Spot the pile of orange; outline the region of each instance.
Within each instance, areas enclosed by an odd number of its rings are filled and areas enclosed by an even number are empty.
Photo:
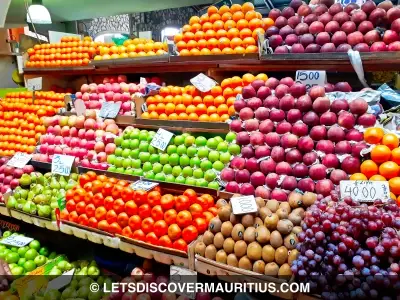
[[[55,67],[78,66],[87,66],[96,53],[98,44],[98,43],[92,41],[91,37],[85,37],[82,42],[78,37],[63,37],[59,43],[45,44],[38,44],[27,50],[29,57],[29,61],[27,61],[25,67],[33,67],[37,68],[42,67]]]
[[[98,229],[113,234],[118,234],[155,245],[187,251],[187,246],[201,234],[205,232],[211,219],[218,215],[213,196],[207,194],[199,195],[192,189],[187,189],[181,195],[163,194],[159,186],[147,192],[142,190],[135,191],[129,186],[130,182],[97,174],[91,171],[79,176],[79,184],[66,192],[66,209],[61,212],[61,219]]]
[[[242,5],[234,4],[231,7],[224,5],[218,9],[216,6],[210,6],[205,14],[200,17],[196,16],[192,16],[187,24],[182,27],[182,32],[174,36],[174,40],[178,53],[183,56],[200,55],[233,54],[258,53],[258,45],[257,47],[258,34],[264,35],[265,31],[270,27],[274,25],[274,21],[270,18],[263,18],[259,12],[256,12],[252,3],[247,2]]]
[[[124,42],[122,46],[112,45],[103,45],[99,46],[99,50],[98,55],[94,56],[94,60],[105,60],[109,59],[130,58],[143,56],[147,56],[162,55],[166,54],[168,49],[167,44],[159,42],[155,42],[151,40],[139,38],[132,39],[134,40],[129,39]]]
[[[350,178],[352,180],[362,180],[385,181],[389,181],[389,185],[391,193],[391,197],[398,200],[397,201],[400,205],[400,158],[399,137],[393,133],[385,133],[383,129],[378,127],[367,128],[364,134],[364,139],[367,143],[375,145],[370,154],[370,159],[363,161],[360,167],[360,173],[353,174]]]
[[[258,74],[257,76],[247,73],[241,77],[237,76],[224,79],[221,84],[214,87],[208,92],[204,93],[201,92],[191,85],[183,87],[173,86],[168,86],[160,88],[158,95],[153,96],[149,96],[146,100],[148,111],[142,114],[142,118],[169,120],[182,120],[212,122],[224,122],[235,114],[233,104],[238,94],[241,94],[243,86],[248,85],[256,79],[261,79],[265,81],[268,79],[267,74]]]
[[[28,110],[26,111],[36,112],[40,109],[46,110],[46,115],[52,116],[54,113],[54,109],[58,110],[60,108],[65,107],[64,98],[67,93],[56,93],[52,91],[36,91],[34,100],[33,98],[33,93],[29,91],[25,92],[14,92],[6,94],[6,98],[3,100],[7,103],[17,105],[23,111]]]

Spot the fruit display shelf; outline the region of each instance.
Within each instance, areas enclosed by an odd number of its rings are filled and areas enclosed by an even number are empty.
[[[44,228],[46,228],[53,231],[59,231],[59,229],[56,222],[50,219],[34,215],[28,214],[22,211],[14,209],[9,209],[10,215],[10,216],[14,218],[26,222],[24,223],[32,224],[39,227]]]
[[[91,66],[99,67],[99,68],[103,67],[107,67],[111,68],[115,66],[124,66],[137,65],[146,64],[165,63],[169,62],[169,56],[167,53],[166,55],[146,56],[141,57],[125,58],[114,59],[102,60],[92,60],[90,63]]]

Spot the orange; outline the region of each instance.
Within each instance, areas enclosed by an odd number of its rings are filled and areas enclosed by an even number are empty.
[[[233,20],[227,20],[226,22],[225,20],[224,29],[228,31],[229,30],[233,28],[236,28],[236,22]]]
[[[217,14],[218,12],[218,8],[214,6],[209,6],[207,10],[208,17],[209,16],[210,16],[214,14]]]
[[[205,104],[201,103],[202,104],[198,104],[196,108],[196,114],[200,116],[203,114],[205,114],[207,111],[207,106]]]
[[[217,39],[215,38],[210,38],[207,42],[207,48],[210,50],[214,50],[212,49],[218,48],[219,43]]]
[[[179,104],[177,105],[176,105],[175,109],[175,113],[179,114],[185,112],[186,110],[186,106],[183,104]]]
[[[261,34],[259,35],[264,36],[265,32],[266,31],[262,28],[257,28],[253,30],[252,36],[257,42],[258,40],[258,34]]]
[[[236,37],[239,37],[240,35],[240,31],[236,28],[233,28],[229,29],[227,33],[227,37],[231,40]]]
[[[217,113],[217,108],[214,106],[209,106],[207,109],[207,114],[210,115],[212,114]]]
[[[397,176],[398,176],[399,172],[400,169],[398,164],[394,162],[390,161],[389,161],[382,163],[379,167],[379,174],[386,178],[387,179],[393,178]]]
[[[184,113],[180,113],[178,116],[178,120],[187,120],[188,118],[188,114]]]
[[[390,192],[390,198],[394,200],[396,200],[396,195],[392,192]]]
[[[186,109],[186,113],[189,115],[189,114],[197,112],[196,111],[196,106],[191,104],[189,105],[188,105]]]
[[[205,32],[208,30],[212,29],[213,28],[213,24],[210,22],[205,22],[202,26],[202,31]]]
[[[230,45],[230,40],[228,38],[224,37],[223,37],[219,39],[219,47],[222,51],[224,48],[228,48]]]
[[[274,25],[274,20],[270,18],[263,18],[262,21],[262,27],[265,31],[266,30],[270,27]]]
[[[400,164],[400,148],[396,148],[392,150],[392,157],[391,159],[392,161],[398,163],[396,164]]]
[[[397,205],[400,207],[400,196],[398,196],[396,200]]]
[[[239,4],[233,4],[230,9],[231,12],[233,13],[239,11],[240,11],[242,10],[242,6]]]
[[[190,55],[200,55],[200,51],[196,48],[194,48],[190,50]]]
[[[209,21],[209,17],[208,14],[203,14],[200,18],[200,24],[203,24]]]
[[[216,34],[216,32],[214,30],[210,29],[206,31],[205,34],[205,39],[208,40],[212,38],[215,38]]]
[[[376,147],[372,149],[371,154],[371,158],[374,162],[379,163],[387,162],[391,157],[391,152],[390,148],[384,145],[377,145]]]
[[[198,121],[198,115],[195,113],[190,113],[188,117],[188,120],[191,121]]]
[[[227,35],[227,31],[223,29],[219,29],[216,33],[216,38],[219,39],[223,37],[226,37]]]
[[[217,113],[221,116],[227,114],[228,112],[228,106],[226,104],[222,104],[220,105],[219,105],[217,109]]]
[[[237,21],[237,26],[236,26],[239,31],[242,31],[240,30],[247,28],[248,30],[248,25],[249,25],[247,20],[243,19],[241,19]]]
[[[164,113],[163,113],[159,115],[159,119],[162,120],[167,120],[168,119],[168,115]]]
[[[172,248],[172,244],[173,245],[171,240],[167,235],[163,235],[165,236],[160,237],[158,243],[159,246],[164,247]]]
[[[178,51],[180,51],[187,48],[186,42],[182,40],[183,41],[180,41],[176,43],[176,48],[177,46]]]
[[[206,95],[203,99],[203,103],[207,106],[213,105],[214,103],[214,97],[211,95]]]
[[[182,56],[190,56],[190,51],[186,49],[182,49],[181,51],[180,49],[179,55]]]
[[[156,112],[159,114],[164,113],[165,109],[165,104],[163,103],[158,103],[156,107]]]
[[[242,39],[237,37],[233,37],[235,38],[231,39],[230,43],[230,47],[233,49],[242,45]]]
[[[192,217],[191,213],[187,210],[183,210],[178,213],[176,219],[176,223],[180,228],[184,228],[188,226],[192,223]]]
[[[197,42],[194,40],[189,40],[187,43],[187,49],[190,50],[196,48],[197,48]]]
[[[251,45],[246,48],[246,53],[258,53],[258,47],[254,45]]]
[[[194,38],[195,36],[193,32],[185,32],[183,36],[183,42],[184,40],[187,44],[190,40],[194,40]]]
[[[220,120],[223,122],[224,122],[229,119],[229,114],[224,114],[220,116]]]
[[[209,120],[209,116],[206,114],[202,114],[204,115],[200,115],[198,120],[202,122],[208,122]]]
[[[247,2],[243,4],[242,7],[242,12],[247,13],[245,12],[251,11],[255,9],[254,6],[251,2]]]
[[[192,25],[196,23],[200,23],[200,18],[197,16],[192,16],[189,21],[189,25]]]
[[[234,12],[232,15],[232,20],[236,22],[240,22],[238,21],[243,20],[247,22],[244,18],[245,16],[243,12],[239,11],[238,12]]]
[[[255,80],[255,76],[249,73],[247,73],[242,76],[243,84],[246,85],[250,84],[251,83]]]
[[[168,227],[167,223],[163,220],[160,220],[156,221],[153,227],[154,232],[158,238],[159,237],[166,235],[168,232]]]
[[[371,181],[386,181],[385,177],[384,177],[381,175],[380,175],[376,174],[378,175],[374,175],[368,179]]]
[[[392,191],[395,195],[399,195],[400,193],[400,177],[394,177],[389,180],[389,185],[391,193]]]
[[[232,82],[230,78],[225,78],[227,79],[222,80],[221,85],[222,88],[224,89],[230,86],[231,86]]]
[[[268,76],[264,73],[259,73],[256,77],[256,79],[260,79],[264,81],[267,81],[268,80]]]
[[[254,38],[250,36],[251,37],[245,37],[243,40],[243,47],[255,46],[256,44],[256,42]],[[242,34],[247,34],[245,33],[244,33]]]
[[[175,104],[171,103],[167,103],[165,107],[165,113],[168,115],[172,114],[175,110]]]
[[[183,104],[187,106],[191,104],[193,100],[193,97],[192,96],[187,94],[183,94],[182,96],[182,100]]]
[[[376,163],[372,160],[366,160],[361,164],[360,169],[361,173],[365,175],[368,179],[369,178],[374,175],[378,174],[378,167]]]
[[[222,104],[224,104],[226,102],[224,96],[217,96],[214,100],[214,106],[218,107],[219,106]]]
[[[234,90],[233,92],[232,88],[229,87],[229,88],[224,89],[223,94],[224,98],[226,99],[230,97],[234,96]]]
[[[212,23],[216,23],[214,22],[221,20],[221,16],[217,13],[215,14],[214,14],[209,17],[209,21]]]
[[[220,7],[218,11],[219,14],[222,15],[225,13],[230,12],[230,10],[229,6],[225,5],[224,5]]]
[[[368,180],[367,176],[363,175],[365,174],[359,173],[355,173],[350,176],[350,180]]]
[[[216,97],[222,95],[222,88],[219,86],[213,86],[215,87],[211,88],[210,92],[213,97]]]
[[[175,105],[182,104],[183,100],[183,97],[180,95],[176,95],[175,97],[174,95],[173,102]]]
[[[204,39],[200,39],[199,41],[198,39],[197,45],[199,50],[201,50],[205,49],[208,50],[207,47],[207,41]],[[201,52],[203,51],[199,51]]]
[[[205,36],[204,32],[202,31],[198,31],[196,32],[194,37],[196,41],[203,40]]]
[[[211,114],[209,118],[209,121],[212,122],[219,122],[220,120],[220,116],[216,113],[212,114]]]
[[[168,118],[170,120],[178,120],[178,115],[175,113],[173,113],[169,115]]]
[[[249,23],[252,19],[256,19],[257,17],[256,12],[253,10],[249,11],[248,10],[245,14],[245,18]]]
[[[263,29],[261,28],[262,24],[262,21],[259,19],[256,18],[249,21],[249,28],[253,31],[258,28]]]
[[[225,13],[221,15],[221,20],[224,22],[226,22],[232,19],[232,13],[228,12],[225,12]]]
[[[396,149],[399,145],[399,139],[396,135],[392,133],[389,133],[384,135],[381,142],[382,144],[388,146],[392,151],[395,147]]]
[[[182,28],[182,31],[183,33],[188,32],[192,31],[191,30],[191,26],[186,24],[186,26],[185,24]]]
[[[374,144],[379,144],[382,139],[384,135],[384,133],[383,129],[377,127],[373,127],[371,128],[367,128],[365,132],[364,133],[364,139],[367,143]]]

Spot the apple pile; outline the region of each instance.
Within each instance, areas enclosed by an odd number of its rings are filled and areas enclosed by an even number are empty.
[[[11,167],[7,165],[9,158],[5,157],[1,157],[0,160],[0,202],[3,203],[5,202],[3,198],[4,194],[14,189],[19,186],[19,178],[21,178],[23,174],[29,174],[35,170],[31,165],[25,165],[23,169]]]
[[[322,0],[319,4],[310,6],[299,0],[292,0],[289,5],[281,11],[275,8],[269,12],[269,18],[274,20],[275,24],[267,29],[265,34],[275,54],[295,53],[346,52],[351,49],[363,52],[400,51],[400,7],[393,5],[392,1],[381,2],[378,6],[371,0],[366,1],[361,7],[352,2],[345,7],[333,0]]]
[[[233,158],[229,167],[221,171],[221,179],[226,182],[226,191],[248,195],[254,195],[267,199],[286,201],[288,193],[296,189],[327,195],[340,180],[347,179],[349,174],[359,172],[360,162],[359,158],[361,150],[367,147],[363,140],[363,135],[355,126],[369,127],[375,125],[376,117],[367,113],[368,104],[364,99],[358,98],[350,102],[338,98],[332,102],[325,96],[326,88],[316,85],[306,92],[306,86],[300,83],[295,83],[291,77],[281,79],[269,78],[265,83],[258,79],[242,89],[243,100],[235,100],[234,107],[240,118],[231,122],[230,130],[236,132],[236,143],[241,146],[241,155]],[[349,91],[352,89],[346,81],[335,85],[334,90]]]
[[[35,154],[33,158],[35,160],[45,162],[51,162],[54,154],[61,154],[75,156],[75,164],[81,163],[83,167],[105,170],[108,168],[107,159],[107,154],[113,153],[115,149],[114,138],[121,132],[114,120],[108,119],[103,121],[92,118],[88,118],[84,116],[57,116],[44,119],[44,124],[47,128],[46,133],[40,137],[40,142],[39,153]]]

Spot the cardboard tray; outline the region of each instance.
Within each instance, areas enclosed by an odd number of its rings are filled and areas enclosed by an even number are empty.
[[[53,231],[59,231],[56,221],[52,221],[52,220],[48,218],[44,218],[36,215],[32,215],[25,213],[25,212],[14,209],[9,209],[11,217],[21,220],[27,223],[36,225],[37,226],[42,228],[46,228]]]

